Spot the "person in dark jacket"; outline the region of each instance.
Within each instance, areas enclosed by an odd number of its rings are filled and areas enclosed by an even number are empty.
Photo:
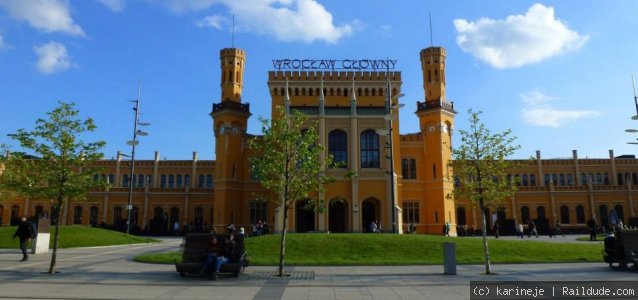
[[[34,237],[34,231],[32,225],[28,222],[26,217],[23,216],[19,225],[16,231],[13,236],[13,240],[14,239],[19,236],[20,244],[20,248],[22,252],[23,256],[22,261],[27,261],[29,257],[27,253],[27,243],[30,239]]]

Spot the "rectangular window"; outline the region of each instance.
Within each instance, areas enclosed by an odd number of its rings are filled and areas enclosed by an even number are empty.
[[[198,188],[204,188],[205,186],[205,175],[199,175],[198,186]]]
[[[413,223],[418,224],[419,222],[419,203],[417,202],[404,202],[403,205],[403,222],[406,223]]]
[[[213,176],[211,175],[207,175],[206,178],[206,188],[213,188]]]
[[[252,224],[256,224],[260,221],[264,222],[265,221],[267,220],[267,202],[263,201],[251,201],[250,204],[250,223]]]
[[[413,180],[417,179],[416,160],[414,159],[402,159],[402,175],[403,179],[409,180]]]
[[[167,183],[166,179],[166,175],[161,175],[160,186],[162,188],[166,188]]]

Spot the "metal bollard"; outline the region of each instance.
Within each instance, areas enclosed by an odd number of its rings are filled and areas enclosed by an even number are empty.
[[[456,275],[456,264],[455,243],[453,242],[444,242],[443,246],[444,256],[444,274],[447,275]]]

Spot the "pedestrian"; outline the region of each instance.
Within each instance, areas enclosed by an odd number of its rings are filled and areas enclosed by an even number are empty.
[[[517,226],[517,231],[520,238],[524,238],[524,228],[522,223],[519,223]]]
[[[451,235],[449,235],[450,231],[450,226],[449,222],[446,222],[444,226],[444,235],[448,237]]]
[[[589,229],[590,235],[590,241],[596,241],[597,239],[596,232],[597,224],[593,215],[587,222],[587,225]]]
[[[13,240],[14,238],[19,237],[21,252],[22,250],[23,258],[19,261],[27,261],[29,257],[27,253],[27,245],[28,241],[34,237],[34,231],[32,226],[27,220],[26,216],[23,216],[19,225],[16,231],[13,236]]]
[[[499,231],[500,227],[498,223],[499,222],[495,222],[493,227],[495,236],[495,238],[499,238]]]
[[[535,222],[533,220],[529,220],[529,229],[528,236],[530,239],[532,234],[533,234],[537,237],[535,238],[539,238],[539,236],[536,227]]]
[[[369,226],[368,224],[368,229],[369,233],[376,233],[377,229],[377,225],[376,225],[375,221],[370,221]]]
[[[558,235],[562,235],[563,239],[565,237],[564,233],[563,235],[561,231],[561,226],[559,221],[557,220],[555,225],[554,236],[554,237],[558,237]]]

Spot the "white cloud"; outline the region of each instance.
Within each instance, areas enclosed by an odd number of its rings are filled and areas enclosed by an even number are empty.
[[[33,27],[44,32],[61,32],[73,35],[83,36],[84,32],[80,26],[74,23],[70,15],[70,10],[68,1],[60,0],[5,0],[0,0],[0,8],[6,9],[10,16],[15,19],[26,21]]]
[[[67,70],[71,65],[70,59],[67,52],[65,46],[59,43],[52,41],[47,43],[39,46],[35,46],[34,50],[38,57],[38,60],[36,66],[39,71],[44,74],[50,74],[58,72]]]
[[[549,104],[550,101],[557,99],[556,97],[548,96],[537,90],[531,92],[522,94],[519,96],[524,104],[528,105],[528,107],[521,110],[521,115],[524,123],[534,126],[545,127],[560,127],[570,122],[587,117],[593,117],[598,115],[598,112],[589,110],[566,110],[558,109]]]
[[[227,0],[148,0],[153,2],[162,4],[175,13],[181,14],[191,11],[198,11],[207,9],[217,4],[226,6],[236,16],[236,30],[245,31],[272,36],[276,39],[282,41],[302,41],[308,43],[318,40],[325,41],[329,43],[336,43],[342,38],[350,35],[356,30],[362,30],[366,25],[358,20],[337,27],[333,22],[333,15],[315,0],[255,0],[249,1]],[[207,19],[216,21],[214,15],[197,22],[205,25]],[[210,23],[211,27],[218,28],[214,25],[221,27],[221,23]]]
[[[115,12],[119,12],[123,11],[125,5],[124,0],[97,0],[97,1],[111,10]]]
[[[5,44],[4,43],[3,36],[0,35],[0,49],[4,48]]]
[[[215,15],[208,16],[195,23],[199,27],[209,27],[214,28],[218,30],[222,30],[222,22],[226,19],[222,16],[217,14]]]
[[[511,15],[502,20],[497,20],[486,18],[482,18],[475,22],[457,18],[454,23],[457,33],[457,43],[461,49],[493,67],[499,69],[519,67],[528,64],[532,64],[565,52],[578,50],[588,39],[588,35],[581,35],[577,32],[570,29],[565,22],[555,17],[553,8],[539,4],[535,4],[528,9],[525,15]]]

